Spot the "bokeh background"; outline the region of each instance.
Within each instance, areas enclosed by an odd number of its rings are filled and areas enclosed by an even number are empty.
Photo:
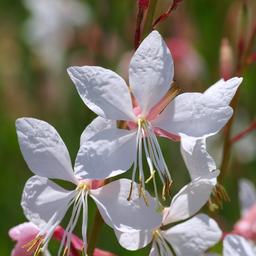
[[[26,165],[20,152],[15,131],[15,120],[20,117],[35,117],[51,123],[58,131],[67,145],[73,161],[78,150],[80,134],[95,116],[83,103],[66,73],[66,68],[72,65],[97,65],[114,70],[127,79],[127,68],[134,49],[133,45],[137,8],[137,0],[83,0],[79,1],[55,0],[44,1],[40,0],[1,0],[0,6],[0,175],[0,256],[9,255],[14,244],[8,236],[8,229],[25,221],[20,204],[21,195],[25,182],[32,174]],[[170,47],[175,61],[175,81],[183,91],[203,91],[220,78],[224,72],[220,67],[220,51],[228,60],[228,69],[234,69],[235,61],[230,51],[236,53],[239,31],[243,30],[248,34],[255,15],[256,8],[253,0],[249,1],[248,22],[241,23],[241,1],[228,0],[216,1],[194,0],[184,0],[171,16],[157,27]],[[252,133],[236,144],[232,153],[232,163],[223,183],[231,198],[231,203],[225,203],[221,209],[213,215],[225,231],[229,231],[240,216],[237,192],[237,182],[242,177],[247,177],[256,184],[256,132]],[[256,95],[256,67],[253,63],[245,72],[233,134],[237,133],[245,128],[255,119],[256,113],[255,99]],[[173,194],[190,180],[178,149],[180,144],[160,139],[166,159],[174,180]],[[148,248],[137,252],[128,252],[120,247],[111,229],[104,225],[97,246],[120,255],[146,255]],[[219,164],[222,152],[223,133],[209,140],[209,150]],[[171,2],[166,0],[158,0],[156,17],[166,10]],[[89,229],[93,220],[94,206],[90,201]]]

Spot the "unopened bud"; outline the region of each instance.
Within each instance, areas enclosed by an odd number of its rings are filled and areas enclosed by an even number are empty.
[[[233,52],[228,39],[227,38],[223,38],[221,43],[220,54],[220,75],[226,80],[232,77],[233,72],[234,68],[234,57]]]
[[[138,0],[139,2],[139,7],[145,10],[149,7],[149,0]]]

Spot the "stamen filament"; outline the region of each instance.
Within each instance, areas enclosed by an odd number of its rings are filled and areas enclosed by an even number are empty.
[[[83,208],[82,225],[82,232],[83,244],[84,242],[83,246],[83,250],[85,256],[87,253],[87,239],[86,241],[87,233],[87,226],[88,222],[87,224],[88,208],[88,202],[87,193],[89,192],[83,192],[84,194],[83,196],[85,200],[81,201],[83,202]]]
[[[136,152],[136,157],[134,162],[132,174],[132,178],[129,194],[127,200],[130,201],[131,199],[133,187],[133,184],[135,180],[135,178],[137,167],[138,156],[138,152]],[[141,131],[141,127],[139,124],[137,133],[136,138],[136,149],[138,148],[139,140]]]
[[[156,242],[159,246],[161,253],[160,255],[162,256],[163,255],[175,255],[175,253],[171,246],[169,245],[163,236],[162,237],[161,231],[157,230],[155,230],[154,233],[154,237]]]

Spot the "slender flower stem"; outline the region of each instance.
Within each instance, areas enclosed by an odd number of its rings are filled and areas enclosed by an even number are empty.
[[[139,7],[137,15],[136,26],[135,34],[134,39],[134,46],[135,50],[137,49],[140,43],[141,29],[141,25],[143,18],[144,14],[144,10],[143,9]]]
[[[225,176],[226,175],[230,160],[231,152],[231,135],[232,127],[234,122],[234,118],[236,114],[237,110],[237,106],[239,101],[240,93],[240,89],[238,89],[230,105],[233,109],[233,115],[227,124],[225,130],[225,136],[223,149],[223,153],[221,165],[220,169],[221,171],[219,176],[218,179],[219,182],[222,183]]]
[[[94,220],[91,233],[88,242],[88,248],[87,252],[88,256],[93,256],[94,249],[96,248],[96,245],[101,228],[104,222],[100,214],[98,209],[96,207],[95,217],[94,215]]]
[[[232,145],[231,138],[231,132],[234,121],[234,118],[236,114],[240,95],[240,89],[239,87],[230,105],[233,109],[234,111],[233,115],[227,124],[225,128],[225,138],[224,143],[222,160],[220,169],[221,171],[218,180],[221,184],[227,172],[230,160],[231,154]],[[256,40],[256,25],[255,25],[252,32],[250,37],[249,42],[246,48],[242,47],[242,52],[239,44],[237,48],[241,50],[239,51],[238,52],[238,58],[237,66],[235,74],[240,77],[244,72],[248,66],[246,59],[250,56],[253,49],[255,38]]]
[[[247,128],[239,133],[233,137],[232,137],[230,142],[232,143],[232,144],[237,142],[247,135],[252,131],[256,129],[256,121],[253,121]]]
[[[146,19],[144,27],[144,34],[143,32],[144,37],[148,35],[151,31],[153,27],[153,21],[156,8],[157,4],[157,1],[159,0],[150,0],[150,3]]]
[[[161,22],[169,17],[173,10],[175,10],[178,6],[178,4],[183,0],[173,0],[172,3],[166,12],[162,14],[155,20],[153,24],[153,28],[154,28]]]

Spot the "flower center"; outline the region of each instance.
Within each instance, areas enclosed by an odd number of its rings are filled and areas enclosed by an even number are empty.
[[[91,186],[87,181],[82,181],[84,180],[80,181],[78,185],[77,186],[76,190],[80,192],[82,191],[86,191],[90,190]]]
[[[86,245],[87,220],[88,213],[87,205],[87,199],[89,191],[91,187],[88,181],[83,180],[79,182],[72,198],[66,206],[66,212],[72,205],[72,210],[69,222],[65,230],[64,234],[62,238],[60,247],[59,248],[58,255],[66,256],[70,255],[71,250],[72,236],[74,230],[79,218],[81,211],[83,214],[82,232],[84,244],[84,253],[87,250]],[[58,219],[58,213],[59,215],[58,209],[50,219],[40,230],[39,234],[31,241],[24,246],[29,252],[35,251],[33,255],[37,256],[41,255],[41,253],[45,252],[56,227],[59,225],[62,219]]]
[[[136,150],[137,152],[133,167],[132,182],[129,197],[128,195],[128,200],[132,199],[131,198],[132,188],[135,178],[138,166],[139,178],[139,182],[140,188],[139,195],[143,197],[147,205],[147,200],[145,196],[145,183],[150,183],[148,182],[153,181],[155,195],[160,206],[160,203],[155,175],[157,171],[163,186],[162,189],[162,199],[164,200],[166,199],[165,195],[170,192],[169,191],[172,180],[167,166],[164,159],[161,149],[151,124],[148,120],[140,116],[137,121],[138,129],[137,127]],[[146,180],[143,168],[143,156],[142,154],[144,148],[145,154],[150,173],[148,178]]]

